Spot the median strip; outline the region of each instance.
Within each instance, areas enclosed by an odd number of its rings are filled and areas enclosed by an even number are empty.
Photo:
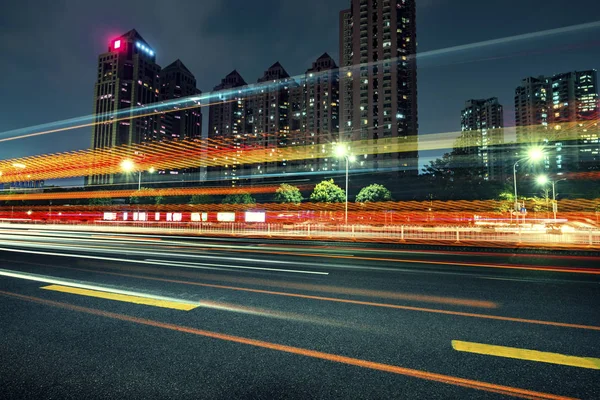
[[[600,369],[600,359],[598,358],[572,356],[555,353],[509,347],[453,340],[451,343],[454,350],[464,352],[501,357],[540,362],[590,369]]]
[[[199,304],[196,305],[191,303],[163,300],[146,297],[127,295],[116,293],[78,288],[58,285],[51,285],[40,288],[42,289],[66,293],[111,300],[131,303],[158,307],[165,308],[187,311],[197,308]]]

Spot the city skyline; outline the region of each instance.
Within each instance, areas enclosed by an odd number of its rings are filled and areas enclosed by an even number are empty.
[[[469,89],[465,88],[459,89],[453,88],[452,92],[446,90],[443,96],[453,100],[446,100],[442,105],[438,104],[440,99],[431,97],[431,85],[435,83],[437,77],[431,77],[431,73],[442,68],[448,71],[460,72],[464,74],[475,65],[475,72],[480,73],[494,66],[489,63],[500,64],[507,61],[520,64],[522,59],[515,60],[515,50],[519,50],[523,47],[538,47],[537,51],[543,53],[534,57],[530,55],[522,58],[539,58],[543,60],[549,55],[555,55],[556,47],[548,46],[539,46],[539,41],[529,41],[517,43],[514,49],[506,51],[505,58],[500,57],[500,62],[485,61],[486,49],[469,54],[464,51],[447,54],[428,54],[433,50],[441,48],[431,37],[432,33],[441,31],[439,26],[433,29],[431,21],[435,21],[441,17],[433,12],[444,7],[443,1],[435,7],[427,6],[426,2],[417,2],[417,13],[419,45],[422,54],[428,55],[419,62],[419,116],[420,134],[424,134],[444,132],[457,132],[461,129],[456,122],[455,116],[460,110],[465,99],[494,96],[499,98],[500,102],[507,105],[505,123],[507,127],[515,124],[511,104],[512,91],[524,77],[545,74],[551,75],[562,72],[580,69],[590,69],[598,65],[598,56],[586,56],[575,47],[569,50],[580,56],[570,60],[571,67],[565,69],[565,60],[559,60],[551,66],[544,65],[526,70],[522,69],[518,76],[515,72],[496,76],[499,81],[511,81],[510,87],[499,90],[494,90],[494,79],[490,79],[488,83],[480,87]],[[280,60],[287,68],[290,75],[298,75],[307,69],[317,56],[326,52],[332,55],[334,60],[339,60],[338,49],[339,33],[337,25],[339,11],[349,6],[350,1],[339,1],[332,5],[323,6],[324,11],[331,23],[329,29],[330,34],[326,36],[328,44],[314,44],[309,45],[299,37],[292,43],[306,50],[301,53],[296,50],[295,55],[301,54],[304,60],[302,65],[291,65],[283,60],[289,57],[289,52],[283,52],[271,51],[268,57],[257,57],[252,63],[236,67],[243,75],[248,77],[256,75],[251,71],[264,70],[264,65]],[[85,130],[79,130],[68,133],[56,134],[57,140],[42,138],[26,141],[32,145],[20,150],[12,142],[5,143],[0,151],[2,157],[21,156],[58,151],[56,141],[60,142],[60,138],[70,138],[63,140],[75,149],[89,147],[89,140],[81,140],[81,136],[85,136]],[[163,49],[168,48],[169,34],[162,37],[156,34],[152,29],[148,31],[138,25],[134,26],[157,48],[157,62],[162,65],[166,65],[176,59],[181,59],[198,78],[198,88],[205,91],[217,84],[219,80],[214,80],[211,84],[207,84],[208,77],[198,70],[193,51],[176,54],[167,52],[163,54]],[[89,109],[80,114],[66,114],[66,109],[81,108],[81,99],[75,98],[77,106],[65,107],[56,111],[56,103],[27,120],[33,124],[60,120],[59,116],[64,118],[79,115],[90,115]],[[14,128],[26,127],[8,118],[0,128],[0,132],[5,132]],[[470,43],[468,42],[452,42],[449,37],[439,38],[437,43],[448,45]],[[465,63],[465,56],[476,61],[463,64],[457,64],[456,56],[463,56],[461,62]],[[560,45],[566,38],[553,36],[552,45]],[[221,77],[231,70],[228,66],[223,66],[219,73]],[[575,33],[566,35],[571,43],[577,35],[583,36],[585,32],[579,34]],[[101,46],[105,48],[107,40],[99,44],[96,36],[94,47]],[[517,34],[527,32],[530,30],[513,30],[509,33]],[[5,100],[4,109],[10,110],[13,105]],[[571,17],[573,23],[585,22],[578,15],[579,21]],[[206,130],[207,119],[207,110],[203,110]],[[308,58],[303,56],[307,53],[311,53],[316,56]],[[218,13],[221,8],[216,5],[212,10]],[[551,24],[547,24],[538,28],[553,28]],[[472,39],[485,39],[489,38],[478,35]],[[93,74],[93,67],[90,67],[86,74]],[[420,162],[421,166],[427,162],[427,156]],[[562,18],[560,22],[564,25],[569,19]],[[432,118],[432,109],[437,111],[436,117]],[[45,93],[40,91],[40,99],[45,98]],[[115,31],[111,38],[123,32]],[[88,81],[87,94],[92,84]],[[86,58],[90,57],[90,51],[86,51]],[[46,115],[49,110],[53,111],[50,116]],[[19,114],[16,112],[9,112],[9,115]],[[598,6],[590,4],[591,9]],[[234,61],[230,66],[236,68]],[[462,68],[466,64],[470,68]],[[260,52],[267,52],[264,48]],[[476,8],[470,12],[478,11]],[[72,149],[62,148],[67,151]],[[536,25],[530,24],[532,28]],[[454,76],[460,77],[460,74]]]

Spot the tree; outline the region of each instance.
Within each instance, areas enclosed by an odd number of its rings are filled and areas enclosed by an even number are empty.
[[[233,194],[227,195],[222,201],[223,204],[255,204],[256,202],[254,198],[248,193],[247,193],[241,192],[243,193]]]
[[[112,204],[112,199],[110,198],[90,198],[88,203],[92,206],[107,206]]]
[[[334,183],[333,178],[329,180],[325,180],[316,185],[310,197],[310,201],[328,203],[345,202],[345,192],[338,186]]]
[[[197,195],[192,195],[190,200],[190,204],[210,204],[215,202],[212,196],[208,195],[201,194]]]
[[[465,199],[465,187],[469,187],[468,194],[470,198],[475,198],[488,197],[491,189],[495,191],[493,187],[486,183],[485,178],[486,171],[483,167],[480,159],[476,154],[469,153],[468,149],[460,146],[460,142],[457,142],[453,151],[449,153],[445,153],[442,157],[429,162],[429,164],[423,168],[424,176],[428,179],[431,186],[431,190],[436,198],[445,199],[451,199],[456,198]]]
[[[300,191],[298,187],[283,183],[276,191],[274,198],[275,202],[286,203],[293,203],[297,204],[302,202],[303,198]]]
[[[503,212],[505,212],[510,211],[514,209],[514,194],[509,190],[507,189],[500,193],[498,197],[500,202],[496,208],[496,211]]]
[[[378,184],[372,184],[363,188],[362,188],[356,198],[357,203],[392,201],[391,193],[385,186]]]
[[[156,199],[152,196],[148,196],[143,194],[145,193],[149,193],[147,192],[152,190],[152,189],[144,187],[141,188],[141,189],[135,192],[130,196],[129,203],[132,204],[151,204],[156,203]]]
[[[25,200],[7,200],[3,203],[5,203],[5,205],[23,205],[27,204]],[[11,195],[22,194],[17,191],[13,191],[11,190],[6,193],[7,196]]]
[[[525,200],[530,200],[532,205],[533,211],[537,213],[538,212],[548,211],[548,204],[547,204],[545,199],[543,198],[538,197],[535,197],[531,198],[525,198]]]

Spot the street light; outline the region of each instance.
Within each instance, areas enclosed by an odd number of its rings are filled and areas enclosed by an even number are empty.
[[[557,206],[555,190],[555,186],[558,182],[567,180],[565,178],[553,181],[549,179],[546,175],[542,175],[537,177],[537,183],[542,186],[547,185],[545,184],[551,183],[552,188],[553,202],[553,212],[554,220],[558,219],[557,218]]]
[[[120,165],[122,170],[127,173],[133,172],[137,169],[136,165],[131,159],[127,159],[122,161]],[[142,169],[138,169],[138,190],[141,190],[141,179],[143,170]],[[155,172],[155,168],[154,167],[150,167],[148,171],[151,174]]]
[[[127,159],[122,161],[120,165],[122,170],[127,173],[133,172],[136,168],[135,164],[132,160],[128,159]],[[138,173],[138,190],[141,190],[141,170],[139,170]]]
[[[544,153],[541,148],[532,148],[528,150],[527,156],[520,159],[515,162],[513,166],[514,196],[515,194],[514,204],[514,208],[517,213],[519,208],[518,205],[517,182],[516,167],[520,162],[528,160],[534,162],[540,161],[544,157]],[[517,217],[517,226],[518,224],[518,215]]]
[[[348,220],[348,186],[349,166],[349,162],[354,162],[356,159],[356,157],[348,152],[348,146],[341,143],[337,145],[335,152],[338,158],[344,158],[346,163],[345,168],[345,223],[347,226]]]

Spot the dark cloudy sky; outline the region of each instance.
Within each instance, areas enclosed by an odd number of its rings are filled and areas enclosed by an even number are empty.
[[[160,0],[3,0],[0,12],[0,78],[0,139],[10,130],[90,114],[93,108],[93,93],[97,56],[106,50],[111,39],[135,27],[156,51],[158,64],[165,66],[179,57],[196,76],[199,88],[205,92],[211,90],[232,69],[238,69],[248,82],[254,82],[274,61],[280,61],[292,76],[303,73],[319,55],[327,51],[338,61],[338,12],[349,6],[350,0]],[[419,59],[419,120],[422,134],[459,130],[460,111],[466,99],[498,96],[507,110],[507,122],[511,121],[514,89],[525,76],[594,68],[600,67],[600,29],[591,29],[450,52],[430,52],[449,47],[596,21],[600,16],[600,0],[417,0],[419,52],[425,55]],[[0,159],[85,148],[90,145],[91,127],[32,139],[0,143]]]

